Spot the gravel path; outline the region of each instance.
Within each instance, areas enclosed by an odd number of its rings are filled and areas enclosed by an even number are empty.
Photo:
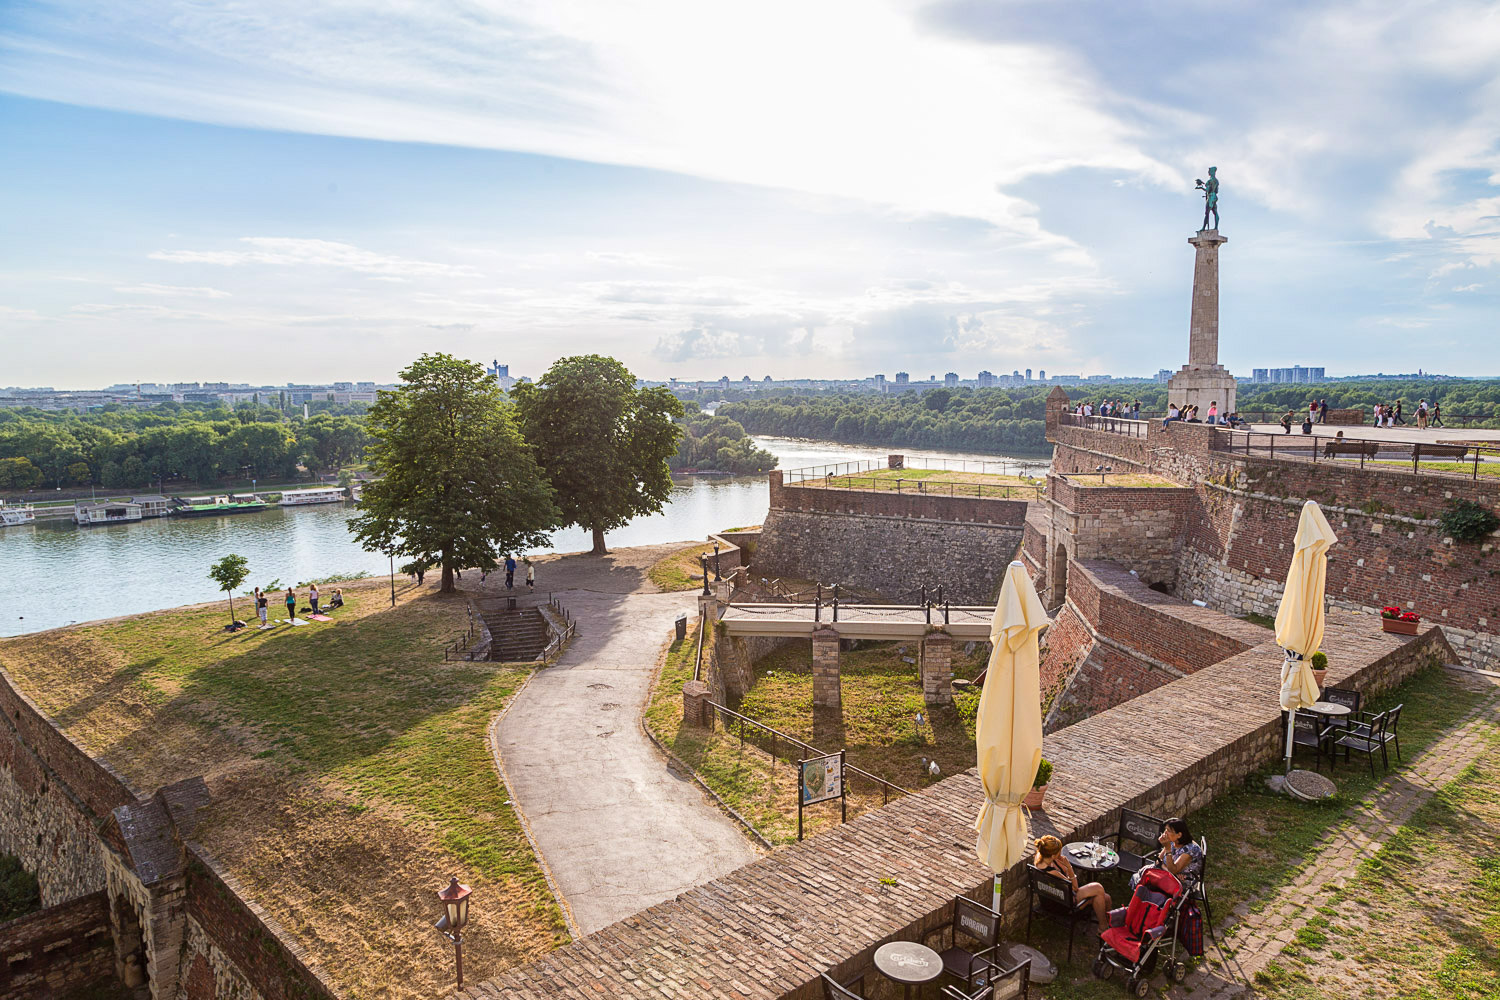
[[[653,593],[643,569],[681,544],[621,551],[608,557],[565,556],[538,563],[538,591],[550,591],[575,617],[579,630],[558,663],[535,674],[495,727],[494,739],[509,787],[578,932],[589,933],[753,861],[758,856],[740,828],[706,799],[690,777],[672,771],[642,731],[640,718],[659,655],[669,640],[674,618],[695,608],[694,593]],[[484,589],[493,595],[493,576]]]

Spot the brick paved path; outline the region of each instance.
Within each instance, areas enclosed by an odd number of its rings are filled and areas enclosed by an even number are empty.
[[[1171,995],[1194,1000],[1217,1000],[1254,995],[1244,984],[1277,958],[1334,890],[1344,887],[1360,863],[1373,856],[1433,793],[1454,779],[1488,744],[1491,732],[1500,726],[1500,690],[1496,691],[1393,779],[1371,805],[1355,808],[1348,824],[1330,834],[1296,879],[1254,914],[1221,933],[1225,948],[1230,954],[1231,970],[1224,970],[1212,942],[1206,942],[1211,965],[1197,968]],[[1500,680],[1489,680],[1500,688]]]

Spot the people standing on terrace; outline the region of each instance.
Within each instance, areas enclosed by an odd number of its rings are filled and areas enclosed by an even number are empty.
[[[1405,426],[1405,422],[1402,416],[1402,402],[1399,398],[1395,404],[1393,412],[1394,424]]]
[[[1418,404],[1417,411],[1417,428],[1424,430],[1428,427],[1428,413],[1427,404],[1425,399],[1421,399]]]

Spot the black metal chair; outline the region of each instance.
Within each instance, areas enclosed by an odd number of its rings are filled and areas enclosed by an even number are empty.
[[[1360,692],[1352,689],[1340,688],[1326,688],[1322,691],[1321,700],[1327,702],[1349,708],[1353,716],[1359,716],[1361,709],[1362,696]]]
[[[1386,711],[1386,729],[1382,739],[1386,745],[1394,745],[1398,761],[1402,760],[1400,748],[1398,727],[1401,714],[1404,708],[1404,702]],[[1384,758],[1388,767],[1388,758]]]
[[[1348,731],[1348,727],[1341,727],[1330,724],[1318,716],[1304,712],[1298,712],[1293,727],[1293,749],[1300,747],[1311,748],[1315,754],[1315,770],[1321,770],[1321,761],[1326,753],[1330,760],[1330,770],[1334,770],[1334,742],[1338,735]],[[1284,734],[1286,714],[1282,712],[1282,731]]]
[[[924,941],[935,934],[948,933],[949,946],[940,952],[945,973],[963,981],[967,987],[973,987],[983,972],[994,965],[992,957],[999,946],[1002,917],[996,911],[965,896],[957,896],[953,902],[953,915],[948,923],[939,925],[923,935]],[[977,943],[977,949],[972,951],[960,945],[961,937]]]
[[[1088,905],[1076,900],[1071,881],[1056,873],[1042,870],[1028,864],[1029,901],[1027,919],[1027,944],[1031,942],[1031,927],[1033,914],[1040,914],[1068,928],[1068,960],[1071,961],[1076,926],[1080,921],[1093,921],[1093,913],[1081,908]]]
[[[856,993],[824,973],[821,978],[823,984],[825,1000],[864,1000],[862,994]]]
[[[1142,812],[1121,808],[1119,826],[1116,832],[1100,838],[1104,842],[1113,841],[1119,860],[1114,870],[1132,875],[1137,873],[1150,864],[1159,849],[1158,839],[1165,822]],[[1127,848],[1126,843],[1142,847],[1146,853],[1140,854]]]
[[[941,992],[942,1000],[1025,1000],[1029,993],[1030,960],[1026,959],[1010,970],[1001,971],[998,966],[986,962],[989,971],[982,983],[970,993],[953,986],[944,986]]]
[[[1199,838],[1198,844],[1203,856],[1200,866],[1200,872],[1197,882],[1190,887],[1190,898],[1201,904],[1204,923],[1210,935],[1217,941],[1213,923],[1212,911],[1207,891],[1207,873],[1209,861],[1209,849],[1205,835]]]
[[[1374,757],[1377,753],[1382,756],[1383,766],[1388,767],[1388,759],[1386,755],[1386,739],[1387,713],[1383,712],[1368,717],[1367,721],[1354,721],[1335,738],[1334,748],[1343,748],[1346,762],[1352,752],[1366,754],[1369,763],[1371,778],[1375,776]]]

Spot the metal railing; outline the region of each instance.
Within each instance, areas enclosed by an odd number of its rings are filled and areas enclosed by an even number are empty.
[[[470,621],[467,630],[462,636],[445,646],[443,655],[444,661],[469,659],[466,652],[473,643],[479,630],[471,612]]]
[[[900,474],[905,470],[893,470],[880,465],[875,469],[859,472],[853,471],[820,476],[809,476],[793,481],[800,488],[892,492],[902,495],[1041,500],[1045,492],[1045,483],[1023,484],[997,484],[968,482],[931,477],[906,477]],[[788,484],[784,474],[783,485]],[[793,470],[799,474],[806,470]]]
[[[1216,429],[1211,447],[1214,451],[1248,456],[1366,468],[1376,471],[1408,473],[1415,475],[1478,480],[1482,470],[1500,462],[1500,445],[1451,443],[1397,442],[1356,438],[1343,438]],[[1433,463],[1466,467],[1461,469],[1436,468]],[[1500,466],[1494,470],[1500,476]]]
[[[549,595],[548,606],[557,617],[561,618],[564,624],[560,630],[549,620],[548,629],[552,636],[540,655],[539,659],[545,660],[560,651],[562,647],[576,632],[576,622],[567,610],[556,598]]]
[[[1088,416],[1065,412],[1061,416],[1061,421],[1064,425],[1076,426],[1134,437],[1145,438],[1148,433],[1149,419],[1133,419],[1111,416]]]
[[[757,733],[763,733],[769,736],[770,748],[763,747],[772,757],[794,763],[799,759],[827,756],[824,752],[801,740],[768,726],[709,699],[708,704],[715,710],[714,715],[724,727],[726,733],[730,732],[737,721],[741,748],[745,744],[747,726]],[[846,758],[844,768],[846,774],[855,776],[873,783],[880,787],[882,794],[882,805],[887,804],[893,792],[897,795],[909,795],[910,791],[847,762]],[[778,752],[782,743],[799,751],[800,757],[785,756]],[[759,741],[751,740],[759,747]]]

